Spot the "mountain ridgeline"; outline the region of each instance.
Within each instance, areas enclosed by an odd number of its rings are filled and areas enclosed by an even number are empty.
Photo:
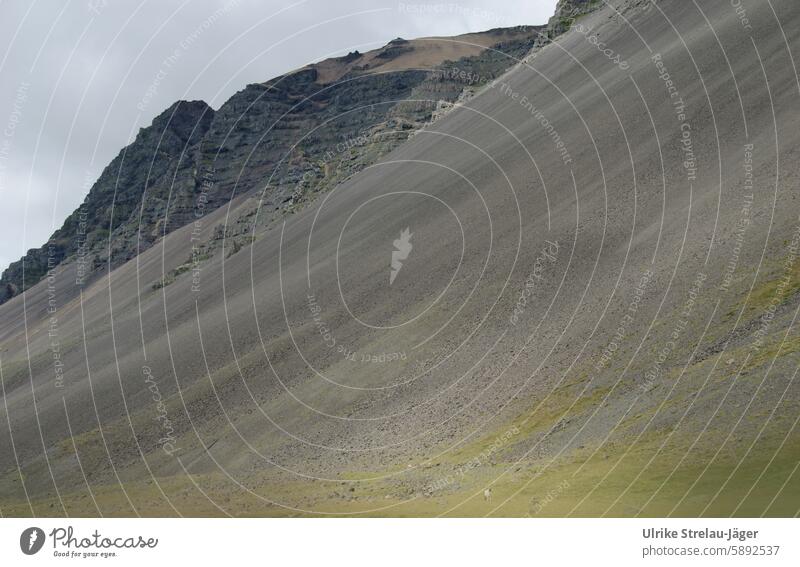
[[[247,192],[263,195],[264,218],[285,214],[379,159],[458,101],[510,68],[538,45],[548,42],[555,26],[564,20],[559,16],[547,26],[520,26],[448,38],[394,40],[379,50],[329,59],[260,84],[250,84],[215,111],[203,101],[178,101],[155,118],[103,171],[80,206],[41,248],[33,249],[3,272],[0,282],[0,303],[4,303],[42,280],[55,267],[72,261],[80,284],[135,257],[169,233]],[[238,250],[247,231],[241,230],[227,241]]]

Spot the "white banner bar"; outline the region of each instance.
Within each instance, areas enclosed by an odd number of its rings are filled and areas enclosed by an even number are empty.
[[[624,565],[800,565],[799,520],[761,519],[734,519],[714,520],[678,519],[340,519],[0,519],[0,565],[98,564],[119,566],[132,565],[237,565],[246,560],[275,565],[411,566],[430,565],[554,565],[601,564]]]

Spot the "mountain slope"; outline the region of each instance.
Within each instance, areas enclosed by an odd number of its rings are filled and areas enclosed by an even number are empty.
[[[45,244],[11,265],[0,278],[0,304],[42,280],[48,271],[68,259],[81,261],[81,280],[95,278],[101,268],[117,266],[150,247],[159,238],[229,201],[233,196],[260,189],[265,181],[275,187],[270,196],[278,205],[293,194],[297,201],[310,184],[333,183],[325,171],[346,152],[336,148],[346,146],[348,154],[365,145],[380,147],[369,155],[388,151],[428,120],[439,104],[455,101],[465,89],[496,77],[529,51],[543,27],[521,26],[447,38],[399,39],[371,52],[326,60],[263,83],[250,85],[233,96],[216,113],[203,102],[178,102],[158,116],[106,169],[91,189],[83,204]],[[412,97],[414,104],[398,104]]]
[[[575,20],[568,31],[381,157],[290,216],[275,216],[271,191],[246,193],[168,236],[75,296],[62,296],[55,271],[57,326],[47,312],[51,294],[45,281],[0,307],[0,351],[4,400],[0,452],[7,464],[0,481],[2,513],[16,515],[363,515],[794,516],[798,510],[799,408],[797,316],[800,305],[800,220],[797,205],[800,86],[792,64],[800,39],[800,6],[786,0],[752,13],[751,30],[745,30],[729,2],[617,1]],[[236,252],[225,247],[235,237],[250,237]]]

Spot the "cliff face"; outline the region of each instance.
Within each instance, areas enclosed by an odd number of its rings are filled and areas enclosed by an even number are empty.
[[[408,41],[399,38],[380,49],[363,54],[357,52],[315,64],[261,84],[252,84],[234,95],[216,112],[202,101],[178,101],[166,110],[107,166],[81,205],[41,248],[33,249],[3,272],[0,282],[0,304],[38,283],[52,269],[67,260],[78,260],[87,277],[103,266],[115,267],[149,248],[161,237],[248,191],[262,191],[270,214],[279,214],[370,164],[408,138],[447,105],[508,69],[540,40],[544,27],[521,26],[450,38],[432,38]]]
[[[130,259],[137,243],[128,240],[139,222],[139,214],[145,201],[149,204],[143,215],[142,247],[146,247],[156,239],[151,224],[160,203],[164,203],[173,178],[184,184],[192,184],[189,164],[195,160],[199,142],[208,130],[214,112],[205,102],[181,102],[174,104],[155,119],[150,127],[140,130],[135,140],[128,146],[105,168],[80,207],[71,214],[62,225],[41,248],[31,250],[20,260],[11,264],[5,271],[0,282],[0,303],[36,284],[51,269],[70,257],[80,256],[91,263],[86,270],[96,268],[108,254],[98,252],[111,246],[111,256],[120,261]]]

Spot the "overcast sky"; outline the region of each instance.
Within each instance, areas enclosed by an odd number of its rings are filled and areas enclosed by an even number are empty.
[[[162,111],[177,99],[204,100],[215,108],[248,83],[261,82],[311,62],[357,49],[364,51],[378,47],[397,37],[409,38],[460,33],[525,24],[542,24],[552,15],[557,0],[465,0],[450,2],[401,2],[390,0],[154,0],[141,2],[117,0],[0,0],[0,272],[29,248],[40,247],[82,201],[94,181],[111,159]],[[175,53],[170,65],[164,60]]]

